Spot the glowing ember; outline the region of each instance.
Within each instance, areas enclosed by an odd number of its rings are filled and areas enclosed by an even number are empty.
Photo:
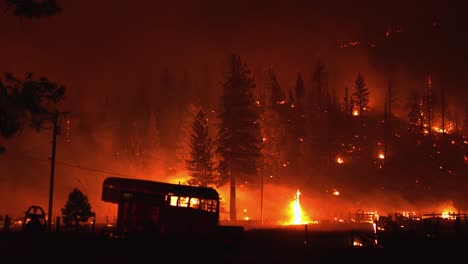
[[[378,156],[379,159],[385,159],[385,155],[382,153],[381,152]]]
[[[344,162],[344,161],[341,157],[337,157],[336,162],[340,164],[343,164]]]
[[[358,116],[359,115],[359,111],[357,110],[353,110],[352,114],[354,115],[352,116]]]

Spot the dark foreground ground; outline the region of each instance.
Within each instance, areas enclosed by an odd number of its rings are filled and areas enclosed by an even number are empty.
[[[301,229],[271,228],[269,229],[253,229],[245,230],[242,236],[236,239],[219,239],[215,241],[193,241],[186,239],[156,242],[147,239],[123,240],[118,240],[96,234],[86,233],[79,234],[73,233],[46,233],[35,235],[18,232],[0,233],[0,262],[5,263],[148,263],[341,263],[345,262],[360,263],[407,263],[414,262],[419,263],[441,261],[448,261],[460,259],[464,262],[468,247],[467,239],[452,237],[448,239],[429,239],[417,238],[405,235],[392,235],[385,238],[388,242],[386,247],[352,247],[353,232],[349,230],[327,231],[312,230],[307,232]]]

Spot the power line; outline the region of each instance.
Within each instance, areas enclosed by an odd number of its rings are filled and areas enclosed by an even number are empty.
[[[87,167],[62,161],[56,161],[57,164],[68,167],[71,167],[84,170],[111,175],[126,177],[134,177],[134,176],[126,174],[116,172],[112,171],[108,171],[103,169],[99,169]],[[16,155],[16,157],[13,156],[9,158],[4,158],[0,159],[0,161],[16,158],[21,158],[38,161],[43,162],[49,162],[49,160],[47,159],[39,158],[31,156],[23,155]]]
[[[70,167],[72,167],[85,170],[90,171],[107,174],[107,175],[111,175],[127,177],[135,177],[130,175],[110,171],[106,171],[106,170],[84,167],[80,165],[72,164],[65,162],[57,161],[58,164]]]

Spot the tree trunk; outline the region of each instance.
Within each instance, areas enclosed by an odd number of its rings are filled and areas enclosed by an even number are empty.
[[[230,221],[237,221],[236,210],[236,180],[231,171],[229,169],[230,185]]]

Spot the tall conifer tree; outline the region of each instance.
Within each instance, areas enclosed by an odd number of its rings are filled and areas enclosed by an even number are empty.
[[[262,139],[260,131],[260,109],[254,96],[255,83],[250,71],[245,63],[241,61],[240,56],[234,54],[229,56],[228,61],[228,69],[223,87],[223,91],[220,102],[220,109],[219,113],[220,125],[217,137],[217,147],[216,152],[220,157],[219,165],[220,173],[230,181],[230,221],[236,221],[236,186],[237,182],[248,183],[257,181],[257,171],[261,157]]]
[[[209,134],[208,119],[204,111],[200,109],[194,119],[193,124],[190,147],[191,147],[190,155],[190,159],[186,161],[188,171],[191,178],[188,182],[193,185],[206,187],[212,185],[217,184],[214,171],[213,152],[213,147],[212,140]]]
[[[354,99],[359,111],[359,115],[363,117],[363,112],[368,109],[369,105],[369,91],[367,87],[366,89],[366,84],[363,77],[359,72],[355,81],[355,92],[353,93]]]

